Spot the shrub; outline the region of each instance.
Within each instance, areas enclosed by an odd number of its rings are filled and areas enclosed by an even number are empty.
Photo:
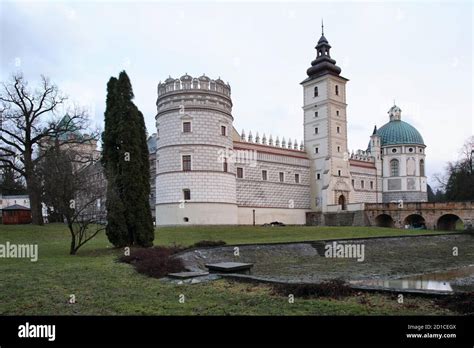
[[[474,314],[474,292],[469,292],[467,293],[460,293],[452,295],[446,296],[443,298],[436,300],[436,304],[442,307],[447,308],[453,311],[464,314]]]
[[[320,297],[340,298],[342,297],[349,296],[355,293],[355,290],[350,287],[342,280],[337,279],[315,284],[278,284],[273,286],[273,292],[277,294],[287,296],[291,294],[297,297],[305,298]]]
[[[160,247],[144,248],[132,249],[129,256],[122,256],[119,260],[126,263],[132,264],[135,268],[137,272],[156,278],[160,278],[165,276],[169,273],[172,273],[185,271],[184,265],[181,259],[172,256],[183,249],[175,246],[173,247]]]

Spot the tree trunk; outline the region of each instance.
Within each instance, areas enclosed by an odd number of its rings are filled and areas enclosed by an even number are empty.
[[[77,251],[76,246],[76,240],[74,231],[72,223],[69,220],[68,223],[68,228],[70,231],[71,236],[70,251],[70,255],[75,255]]]
[[[32,224],[39,225],[43,225],[44,223],[42,214],[41,193],[40,187],[37,184],[35,179],[27,178],[27,189],[30,201],[30,206],[32,217]]]

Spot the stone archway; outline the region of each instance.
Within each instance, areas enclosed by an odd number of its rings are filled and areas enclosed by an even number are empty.
[[[438,219],[437,224],[436,226],[438,230],[455,230],[457,229],[462,230],[464,227],[464,223],[460,217],[454,214],[444,214]]]
[[[346,200],[344,195],[340,195],[338,199],[338,203],[340,207],[341,205],[341,210],[345,210],[347,209]]]
[[[422,215],[418,214],[409,214],[404,220],[404,226],[410,225],[409,226],[412,228],[426,228],[426,223],[425,219]]]
[[[386,214],[379,214],[375,219],[375,223],[377,227],[381,227],[394,228],[395,226],[394,220],[393,219],[390,215]]]

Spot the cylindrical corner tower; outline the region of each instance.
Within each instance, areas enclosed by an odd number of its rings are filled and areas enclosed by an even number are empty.
[[[226,159],[233,149],[232,132],[233,128],[232,105],[229,85],[224,83],[221,79],[213,80],[204,75],[198,78],[194,78],[186,74],[179,79],[168,78],[158,86],[157,113],[156,117],[157,137],[156,207],[156,217],[157,225],[214,224],[237,224],[236,183],[234,164]]]

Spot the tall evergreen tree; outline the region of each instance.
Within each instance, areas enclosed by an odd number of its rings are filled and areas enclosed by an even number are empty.
[[[134,96],[130,80],[125,72],[121,72],[118,79],[112,77],[109,81],[107,87],[107,96],[105,116],[105,129],[103,135],[103,149],[102,160],[108,182],[107,191],[107,219],[108,223],[106,233],[110,242],[119,247],[127,245],[133,245],[149,247],[153,244],[154,235],[152,218],[148,199],[150,191],[149,178],[150,172],[146,139],[146,130],[143,115],[133,103]]]

